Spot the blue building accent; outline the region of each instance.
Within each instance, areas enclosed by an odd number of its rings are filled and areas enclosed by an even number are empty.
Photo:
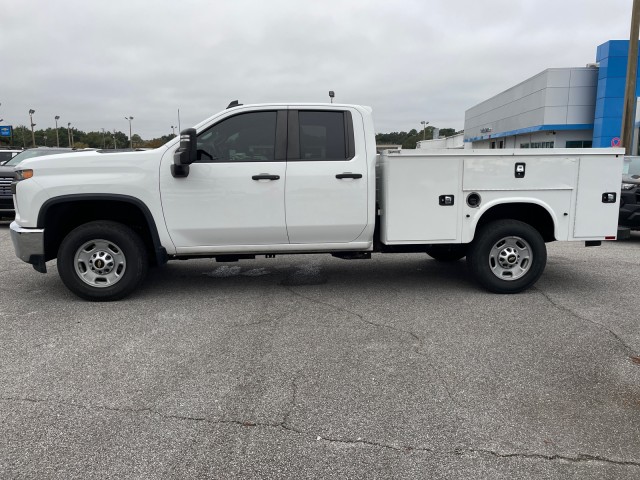
[[[465,139],[464,142],[475,142],[484,140],[519,135],[542,131],[562,131],[585,130],[590,130],[594,128],[594,124],[559,124],[555,125],[551,124],[541,125],[503,132],[498,132],[494,134],[489,134]]]
[[[599,64],[599,70],[593,136],[593,147],[611,147],[612,138],[620,137],[623,112],[629,42],[628,40],[612,40],[598,46],[596,60]],[[640,80],[637,79],[636,90],[636,97],[638,97],[640,88]]]

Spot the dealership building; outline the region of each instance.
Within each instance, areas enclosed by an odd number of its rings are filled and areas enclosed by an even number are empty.
[[[550,68],[467,110],[465,114],[464,140],[466,148],[488,149],[493,148],[573,148],[618,146],[621,129],[629,40],[611,40],[597,47],[596,63],[580,68]]]

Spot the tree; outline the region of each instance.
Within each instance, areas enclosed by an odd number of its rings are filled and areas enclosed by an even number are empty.
[[[376,134],[376,144],[384,144],[401,145],[403,149],[412,149],[416,148],[418,142],[424,139],[429,140],[433,139],[434,126],[427,126],[425,130],[420,130],[419,132],[415,129],[413,129],[408,132],[397,132]],[[440,129],[440,135],[450,136],[456,133],[455,129],[451,128]]]
[[[132,146],[133,148],[140,147],[143,145],[144,141],[138,134],[133,134],[132,137]]]

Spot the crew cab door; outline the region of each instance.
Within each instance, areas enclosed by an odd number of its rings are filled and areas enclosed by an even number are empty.
[[[289,109],[288,132],[287,176],[285,189],[287,230],[290,244],[335,243],[354,242],[367,226],[368,187],[367,162],[363,128],[354,129],[353,122],[359,119],[359,112],[350,110],[325,110],[319,109]]]
[[[179,253],[204,253],[216,246],[257,245],[288,244],[284,203],[286,164],[286,110],[278,111],[271,109],[236,113],[226,117],[197,134],[198,161],[190,165],[189,175],[183,178],[174,178],[170,172],[173,150],[166,153],[162,164],[160,182],[163,209],[166,223],[172,239]]]

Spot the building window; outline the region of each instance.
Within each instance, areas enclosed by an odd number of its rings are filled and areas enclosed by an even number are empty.
[[[520,148],[554,148],[554,142],[552,141],[550,142],[535,142],[523,144],[520,144]]]
[[[567,141],[566,144],[566,148],[591,148],[592,146],[592,141],[590,140],[585,140],[581,141]]]
[[[496,147],[496,143],[497,142],[493,141],[492,140],[490,148],[493,149],[497,148]]]

